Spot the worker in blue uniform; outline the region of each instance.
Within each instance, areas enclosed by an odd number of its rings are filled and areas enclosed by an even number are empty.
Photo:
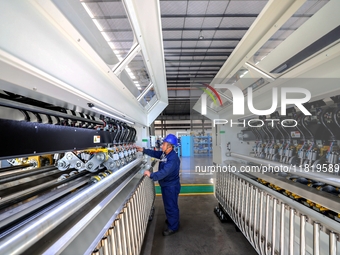
[[[180,160],[177,154],[174,149],[174,146],[177,146],[177,139],[175,135],[170,134],[165,137],[161,146],[162,151],[156,151],[139,147],[137,147],[137,150],[142,152],[147,155],[159,159],[159,167],[157,172],[151,173],[148,170],[143,173],[154,181],[158,181],[161,188],[162,195],[165,212],[167,218],[166,222],[168,227],[163,233],[164,236],[172,235],[178,231],[179,227],[179,217],[178,198],[180,191],[180,180],[179,176]]]

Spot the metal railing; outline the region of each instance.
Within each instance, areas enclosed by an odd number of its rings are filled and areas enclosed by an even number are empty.
[[[108,229],[96,248],[92,253],[92,255],[115,255],[117,254],[122,255],[127,254],[132,255],[140,253],[144,238],[151,210],[153,206],[155,195],[155,190],[153,181],[149,178],[144,177],[132,195],[127,201],[116,219],[112,223],[111,227]]]
[[[340,247],[339,241],[340,223],[325,216],[277,192],[276,192],[244,175],[239,173],[225,172],[216,172],[215,196],[221,205],[240,230],[259,254],[263,255],[274,254],[286,255],[305,254],[323,254],[338,255],[340,251],[338,247]]]

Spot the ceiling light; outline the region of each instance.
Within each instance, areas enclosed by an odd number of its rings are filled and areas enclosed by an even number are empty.
[[[248,70],[246,71],[240,75],[240,78],[244,77],[248,72]]]
[[[204,38],[202,30],[200,30],[199,37],[198,38],[199,40],[203,40]]]
[[[107,33],[103,32],[101,32],[103,36],[106,41],[110,41],[111,40]]]
[[[113,42],[108,42],[109,46],[113,49],[115,49],[115,46]]]
[[[129,124],[134,125],[135,123],[133,122],[120,117],[106,111],[99,108],[95,106],[91,103],[88,103],[88,106],[92,109],[99,112],[111,117],[125,122]]]
[[[102,33],[103,29],[99,23],[98,20],[94,19],[93,20],[93,21],[99,30],[100,31],[101,31]]]
[[[264,76],[264,77],[269,79],[273,81],[276,79],[274,78],[261,70],[258,68],[247,63],[244,64],[247,66],[247,67],[252,69],[257,72],[261,75]]]
[[[90,9],[89,8],[86,4],[87,3],[82,2],[82,4],[86,11],[93,20],[94,16]]]

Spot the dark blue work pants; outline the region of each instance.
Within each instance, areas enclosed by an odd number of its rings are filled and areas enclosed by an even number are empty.
[[[179,184],[175,186],[171,186],[161,187],[163,201],[165,212],[168,222],[168,229],[170,229],[174,231],[177,231],[179,227],[179,213],[178,202],[178,198],[180,191],[181,186]]]

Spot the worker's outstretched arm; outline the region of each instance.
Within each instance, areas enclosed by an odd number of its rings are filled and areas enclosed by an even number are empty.
[[[143,149],[143,153],[154,158],[156,158],[160,159],[160,158],[163,153],[162,151],[156,151],[148,149]]]
[[[174,159],[167,159],[167,163],[166,164],[162,164],[163,166],[157,172],[151,173],[150,177],[153,181],[157,181],[161,180],[167,176],[173,171],[175,171],[176,167],[176,160]]]

